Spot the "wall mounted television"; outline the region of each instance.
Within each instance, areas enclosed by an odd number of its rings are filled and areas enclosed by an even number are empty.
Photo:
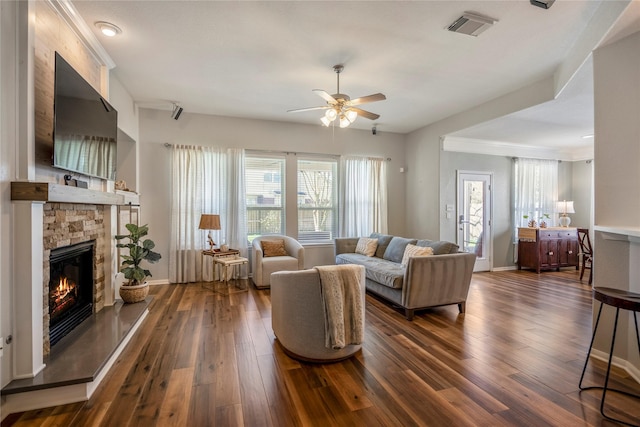
[[[116,180],[117,146],[117,111],[56,51],[55,58],[54,119],[53,142],[53,167],[84,175],[112,180]]]

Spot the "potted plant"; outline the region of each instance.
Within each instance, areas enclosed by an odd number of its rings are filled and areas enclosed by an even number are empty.
[[[546,220],[549,219],[550,219],[550,215],[548,213],[544,213],[539,219],[538,223],[540,228],[545,228],[547,227],[547,223]]]
[[[123,259],[120,270],[128,281],[122,284],[119,292],[121,297],[125,303],[132,303],[139,302],[145,299],[148,294],[148,287],[147,278],[152,276],[150,271],[141,267],[140,264],[144,261],[151,263],[157,262],[162,256],[158,253],[151,250],[155,247],[155,243],[149,239],[140,240],[148,234],[148,225],[139,226],[135,224],[126,224],[126,228],[130,233],[126,235],[115,235],[116,240],[128,239],[128,243],[119,243],[115,246],[119,248],[128,248],[129,254],[120,255]]]

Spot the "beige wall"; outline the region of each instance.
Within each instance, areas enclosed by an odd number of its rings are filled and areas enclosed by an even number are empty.
[[[326,128],[319,125],[307,125],[192,114],[185,111],[178,121],[171,119],[169,111],[146,109],[140,109],[140,168],[141,218],[143,223],[148,223],[158,250],[161,254],[168,254],[170,221],[170,151],[164,144],[186,144],[287,152],[313,153],[339,155],[357,155],[388,158],[389,204],[389,234],[404,235],[406,231],[405,216],[405,174],[399,171],[405,164],[405,136],[377,131],[375,137],[370,131]],[[159,264],[154,267],[154,281],[168,278],[168,256],[164,256]]]
[[[640,73],[640,31],[610,45],[597,49],[594,53],[594,85],[595,119],[594,176],[595,184],[594,205],[595,209],[594,276],[594,286],[608,287],[640,293],[640,212],[640,170],[637,165],[640,158],[640,86],[638,80]],[[615,353],[618,363],[628,368],[640,381],[640,361],[631,314],[622,310]],[[611,332],[599,336],[594,345],[602,354],[608,354]],[[606,307],[604,320],[599,327],[609,331],[613,331],[612,307]]]
[[[442,152],[440,164],[440,183],[441,205],[452,204],[456,207],[457,201],[457,172],[462,171],[491,173],[493,180],[492,203],[492,233],[493,245],[492,268],[498,268],[513,267],[514,235],[513,237],[512,204],[511,194],[513,185],[512,178],[512,161],[511,157],[451,152]],[[440,219],[441,239],[455,242],[457,238],[458,226],[455,214],[451,219],[446,219],[445,211],[441,211]]]

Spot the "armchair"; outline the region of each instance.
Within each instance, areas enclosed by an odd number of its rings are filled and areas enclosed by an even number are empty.
[[[322,295],[320,274],[317,269],[313,268],[308,270],[292,272],[279,272],[272,275],[271,301],[272,305],[272,328],[277,339],[286,354],[293,358],[309,362],[323,363],[340,361],[353,355],[361,349],[362,344],[349,344],[339,349],[330,349],[325,346],[325,336],[326,332],[325,321],[326,315]],[[361,312],[353,314],[361,317],[364,322],[365,310],[365,268],[357,265],[360,284]]]
[[[257,237],[253,240],[252,247],[252,256],[253,281],[257,289],[270,288],[270,279],[271,273],[279,271],[295,271],[304,269],[304,248],[298,241],[288,236],[280,235],[267,235]],[[267,252],[266,257],[263,245],[264,240],[269,243],[284,242],[284,253],[275,256],[271,255]]]

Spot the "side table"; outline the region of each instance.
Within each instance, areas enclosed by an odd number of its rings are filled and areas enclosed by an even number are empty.
[[[217,268],[218,264],[215,261],[216,259],[226,257],[237,257],[240,252],[236,249],[230,249],[226,251],[222,251],[219,249],[212,250],[202,250],[203,262],[204,265],[204,257],[207,256],[212,257],[213,261],[213,281],[216,281],[217,274]],[[218,276],[221,277],[223,276]]]
[[[202,255],[212,257],[213,265],[214,282],[219,282],[214,285],[213,290],[220,293],[229,294],[229,290],[228,283],[234,273],[239,270],[241,266],[248,264],[248,259],[239,256],[239,250],[233,249],[229,249],[228,251],[214,250],[213,251],[207,250],[202,251]],[[240,291],[245,291],[247,290],[246,286],[242,287],[237,285],[235,287]]]

